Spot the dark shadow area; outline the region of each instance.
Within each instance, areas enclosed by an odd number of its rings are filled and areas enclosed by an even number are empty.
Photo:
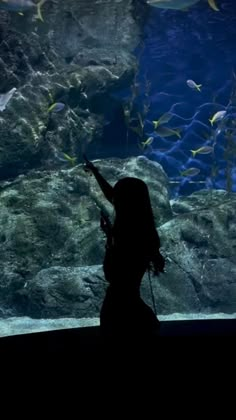
[[[34,352],[39,351],[47,352],[50,351],[69,351],[96,355],[103,342],[100,336],[99,327],[85,327],[87,328],[72,329],[35,333],[16,336],[2,337],[0,340],[0,350],[9,352],[14,351]],[[159,336],[153,343],[154,348],[155,344],[163,341],[162,337],[236,337],[236,319],[228,320],[202,320],[180,321],[162,321]],[[116,344],[121,345],[125,343],[117,338]],[[142,345],[147,344],[143,338]]]
[[[114,156],[117,158],[123,159],[127,158],[131,156],[137,156],[141,154],[141,150],[138,146],[138,138],[131,130],[127,131],[127,126],[125,125],[123,108],[119,105],[116,104],[114,110],[111,105],[111,110],[110,115],[107,115],[107,122],[105,122],[103,130],[102,139],[87,145],[86,152],[90,157],[90,159],[103,159],[108,158]]]

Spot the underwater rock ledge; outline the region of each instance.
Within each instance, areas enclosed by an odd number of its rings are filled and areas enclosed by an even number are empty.
[[[112,208],[105,200],[93,177],[84,172],[81,164],[69,170],[49,171],[33,171],[27,175],[21,175],[12,182],[0,182],[0,311],[1,317],[18,316],[29,316],[33,318],[56,318],[72,316],[78,318],[98,316],[106,288],[101,265],[104,257],[105,239],[100,229],[100,210],[105,208],[112,217]],[[185,313],[198,313],[213,314],[219,312],[234,313],[236,304],[236,194],[223,191],[203,190],[186,197],[180,197],[176,200],[170,201],[168,193],[168,178],[160,165],[142,157],[137,158],[96,160],[95,164],[112,185],[119,179],[126,176],[138,177],[144,180],[148,185],[157,226],[161,239],[163,253],[167,259],[166,273],[150,280],[145,276],[142,286],[142,295],[158,314]]]
[[[102,263],[105,249],[105,238],[100,229],[100,211],[105,209],[112,217],[113,208],[105,199],[94,178],[85,172],[82,164],[71,169],[55,171],[33,171],[26,175],[21,175],[12,182],[0,182],[0,189],[0,289],[0,305],[18,311],[22,309],[22,299],[27,293],[29,285],[40,270],[50,268],[55,266],[70,267],[90,266]],[[129,175],[142,178],[149,186],[152,203],[158,226],[171,219],[172,215],[168,194],[168,178],[160,165],[143,157],[138,158],[97,160],[95,164],[112,185],[119,179]]]

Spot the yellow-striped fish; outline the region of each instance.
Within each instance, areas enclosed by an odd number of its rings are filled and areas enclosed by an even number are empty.
[[[159,136],[165,138],[165,137],[178,136],[176,137],[181,138],[180,133],[180,129],[174,129],[167,127],[163,126],[159,126],[155,131]]]
[[[214,147],[210,146],[203,146],[196,150],[190,150],[192,153],[194,158],[197,154],[209,154],[213,152],[214,151]]]
[[[146,141],[142,142],[141,143],[142,146],[141,146],[143,149],[151,145],[154,139],[154,137],[149,137]]]
[[[227,111],[223,110],[225,111],[219,111],[214,114],[210,120],[209,118],[209,122],[211,123],[212,127],[214,123],[222,119],[223,119],[226,114]]]
[[[200,169],[199,168],[191,167],[193,168],[189,168],[181,172],[180,173],[181,176],[187,176],[185,177],[191,176],[189,177],[194,176],[195,176],[199,174],[200,173]]]
[[[72,157],[65,153],[62,153],[65,159],[73,166],[75,166],[77,158],[78,157]]]
[[[153,125],[154,125],[154,129],[155,129],[159,126],[163,124],[167,123],[172,119],[173,115],[171,113],[167,112],[163,114],[158,120],[152,121]]]

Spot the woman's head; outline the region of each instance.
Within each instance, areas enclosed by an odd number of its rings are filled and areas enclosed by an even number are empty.
[[[158,272],[163,271],[165,262],[159,251],[160,245],[160,240],[155,225],[148,188],[145,182],[140,179],[131,177],[127,177],[120,180],[115,184],[114,189],[113,202],[116,214],[114,226],[114,233],[123,240],[125,234],[129,243],[133,241],[133,247],[137,249],[141,250],[143,257],[147,259],[149,268],[151,266],[155,274],[158,274]]]
[[[133,218],[138,214],[142,214],[146,210],[151,208],[149,193],[147,186],[144,181],[140,179],[131,177],[127,177],[120,180],[115,184],[114,189],[113,203],[117,213],[122,212],[126,212],[127,215],[133,212]]]

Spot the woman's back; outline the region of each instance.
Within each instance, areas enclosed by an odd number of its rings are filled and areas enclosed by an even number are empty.
[[[132,229],[132,226],[127,226],[125,229],[123,225],[117,232],[114,232],[113,239],[111,246],[107,246],[104,262],[104,273],[107,280],[111,285],[118,287],[123,287],[131,289],[138,289],[140,285],[143,276],[148,267],[148,259],[145,250],[145,237],[136,229]]]

